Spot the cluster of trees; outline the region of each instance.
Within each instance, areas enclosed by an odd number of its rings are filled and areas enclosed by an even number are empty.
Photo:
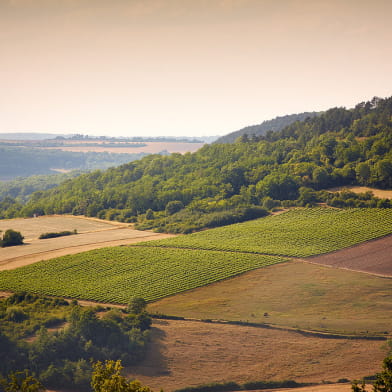
[[[0,347],[0,375],[6,375],[19,369],[29,369],[36,378],[47,388],[76,388],[82,390],[88,390],[92,373],[91,361],[120,360],[126,365],[135,364],[143,358],[151,324],[151,320],[145,311],[145,302],[139,299],[126,310],[112,310],[105,312],[104,317],[98,317],[97,312],[103,309],[84,308],[78,305],[75,300],[70,306],[66,301],[53,299],[27,294],[16,294],[1,303],[0,310]],[[27,331],[31,332],[30,328],[31,324],[39,325],[39,316],[43,311],[50,312],[53,307],[60,308],[67,316],[68,326],[53,333],[49,333],[43,321],[33,341],[29,343],[20,339]]]
[[[120,360],[106,360],[104,363],[100,361],[92,364],[92,371],[90,384],[92,392],[153,392],[150,388],[141,384],[139,381],[135,380],[131,381],[122,376],[121,372],[123,368],[122,364]],[[31,374],[29,370],[12,372],[4,378],[0,379],[0,392],[43,392],[46,390],[44,385]]]
[[[219,215],[236,215],[240,209],[259,207],[270,209],[280,205],[311,205],[312,201],[330,201],[330,197],[319,192],[330,187],[349,185],[362,185],[384,188],[392,188],[392,98],[377,99],[357,105],[354,109],[333,108],[318,116],[294,123],[277,132],[267,132],[265,136],[242,137],[236,143],[206,145],[195,153],[175,154],[168,156],[151,155],[137,161],[103,171],[95,171],[65,182],[50,190],[34,193],[24,206],[11,198],[0,201],[0,213],[5,217],[71,213],[130,222],[138,221],[141,227],[155,227],[160,230],[167,230],[173,220],[183,219],[195,220],[200,214],[212,216],[205,218],[206,224],[198,222],[196,229],[210,226],[210,221],[220,220]],[[390,207],[389,201],[374,200],[369,204],[358,199],[354,201],[346,201],[340,205],[379,206]],[[173,214],[169,211],[174,202],[178,211]],[[194,229],[189,227],[174,230],[186,232]],[[335,203],[339,204],[339,196],[335,195]]]

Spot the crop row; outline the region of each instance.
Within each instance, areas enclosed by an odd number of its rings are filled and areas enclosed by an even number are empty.
[[[392,209],[348,209],[342,210],[327,208],[313,208],[311,209],[294,209],[282,214],[268,217],[174,238],[141,244],[141,246],[201,249],[246,252],[301,257],[305,257],[330,252],[383,236],[387,235],[392,233]]]
[[[152,300],[215,282],[254,269],[285,261],[285,259],[279,257],[240,253],[197,250],[167,249],[144,247],[119,247],[115,248],[106,248],[58,258],[26,266],[15,270],[0,272],[0,289],[15,291],[26,291],[49,295],[61,296],[105,302],[126,303],[134,296],[141,296],[148,300]]]

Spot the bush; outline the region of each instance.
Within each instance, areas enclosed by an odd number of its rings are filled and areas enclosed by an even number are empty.
[[[14,246],[23,244],[23,240],[24,238],[21,234],[20,232],[15,231],[11,229],[7,229],[9,230],[6,230],[3,236],[3,238],[0,242],[0,246],[3,247]]]
[[[67,236],[77,234],[77,230],[76,229],[73,231],[68,231],[54,232],[44,233],[39,236],[39,239],[58,238],[57,237]]]
[[[15,322],[19,323],[22,322],[28,318],[28,316],[23,310],[18,307],[14,306],[7,308],[5,316],[6,320]]]

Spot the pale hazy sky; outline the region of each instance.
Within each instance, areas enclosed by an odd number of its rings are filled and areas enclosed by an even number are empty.
[[[223,134],[281,115],[306,111],[323,110],[333,106],[351,107],[374,96],[386,97],[392,95],[392,0],[0,0],[0,133],[21,131],[64,133],[85,133],[93,135],[153,136],[172,135],[194,136]]]

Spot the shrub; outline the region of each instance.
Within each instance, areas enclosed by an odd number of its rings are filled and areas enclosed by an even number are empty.
[[[9,321],[18,322],[16,323],[22,322],[28,318],[28,316],[23,310],[18,307],[14,306],[7,308],[5,318]]]
[[[3,238],[0,242],[0,246],[3,247],[14,246],[23,244],[23,240],[24,238],[21,234],[20,232],[12,230],[13,229],[9,229],[7,230],[6,230],[3,236]]]
[[[39,237],[39,239],[58,238],[57,237],[67,236],[77,234],[77,230],[76,229],[73,231],[66,231],[56,232],[42,233]]]

